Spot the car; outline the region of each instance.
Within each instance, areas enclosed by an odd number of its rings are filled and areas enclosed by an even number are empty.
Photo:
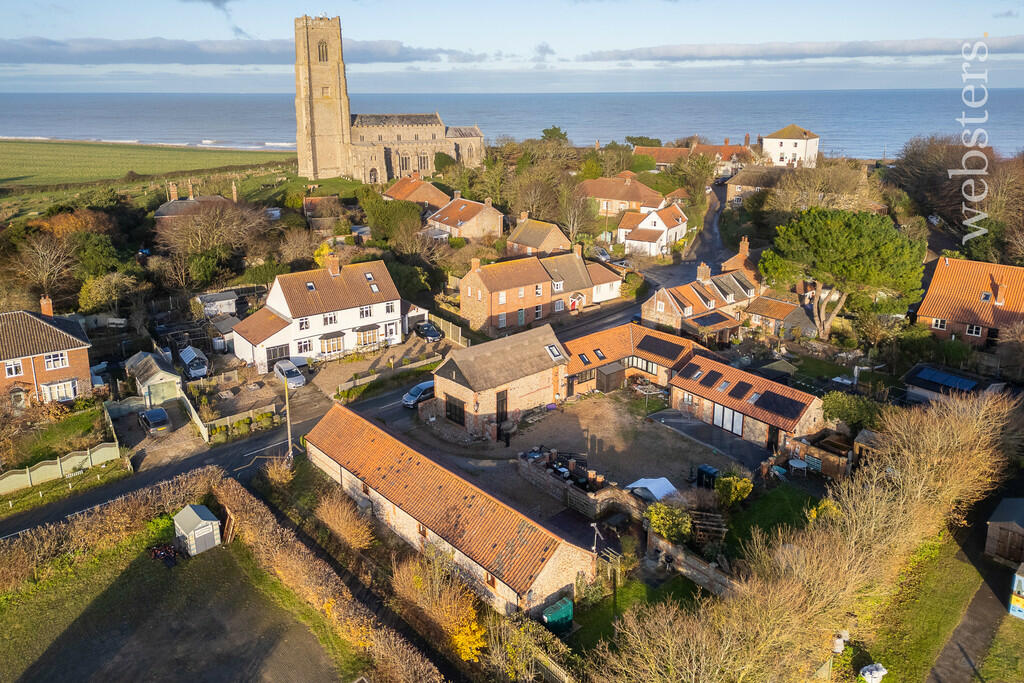
[[[165,434],[171,432],[171,425],[168,414],[164,408],[153,408],[138,412],[138,418],[140,425],[147,434],[156,436]]]
[[[274,364],[274,373],[281,381],[286,383],[289,389],[295,389],[305,385],[306,381],[304,376],[293,362],[287,359],[283,359]]]
[[[638,324],[642,324],[642,314],[638,313],[632,316],[631,321],[633,323]]]
[[[434,397],[434,380],[429,380],[416,385],[409,390],[402,398],[402,402],[405,407],[410,409],[415,408],[418,404]]]
[[[609,262],[611,258],[610,254],[604,248],[599,246],[595,246],[592,251],[593,256],[599,260],[603,262]]]
[[[429,342],[434,342],[439,341],[443,338],[443,334],[434,323],[427,321],[417,323],[414,329],[415,334],[420,337]]]

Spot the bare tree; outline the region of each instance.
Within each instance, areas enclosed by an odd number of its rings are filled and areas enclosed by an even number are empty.
[[[77,260],[73,247],[68,241],[46,233],[31,235],[20,247],[16,267],[19,274],[27,283],[41,290],[48,296],[66,282]]]
[[[195,212],[182,219],[157,225],[157,243],[168,251],[186,255],[203,253],[220,247],[241,248],[248,254],[267,251],[270,225],[263,211],[256,207],[226,202],[202,202]]]
[[[278,252],[283,263],[291,263],[304,260],[311,260],[320,242],[319,238],[313,231],[299,227],[286,230],[278,247]]]
[[[597,224],[597,214],[595,202],[583,193],[578,190],[578,186],[564,185],[561,190],[559,198],[560,224],[572,244],[576,243],[581,233],[590,234]]]

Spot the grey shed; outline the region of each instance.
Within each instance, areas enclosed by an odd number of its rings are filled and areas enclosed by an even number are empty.
[[[190,556],[194,556],[212,548],[221,543],[220,523],[218,519],[205,505],[189,505],[173,516],[176,546]]]

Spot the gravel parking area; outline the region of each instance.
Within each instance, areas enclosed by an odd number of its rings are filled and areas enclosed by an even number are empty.
[[[162,406],[167,410],[172,430],[169,434],[158,436],[150,436],[143,431],[135,414],[123,416],[114,421],[115,430],[120,444],[129,449],[133,468],[137,471],[159,466],[189,456],[206,448],[205,442],[193,432],[189,420],[179,403],[171,402]]]

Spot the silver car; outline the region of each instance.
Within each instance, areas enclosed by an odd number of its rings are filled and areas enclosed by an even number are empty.
[[[434,380],[429,380],[416,385],[402,397],[402,402],[405,407],[410,409],[414,408],[420,403],[434,397]]]
[[[304,376],[293,362],[287,359],[284,359],[277,362],[274,367],[274,373],[282,382],[286,382],[289,389],[296,389],[305,385],[306,381]]]

